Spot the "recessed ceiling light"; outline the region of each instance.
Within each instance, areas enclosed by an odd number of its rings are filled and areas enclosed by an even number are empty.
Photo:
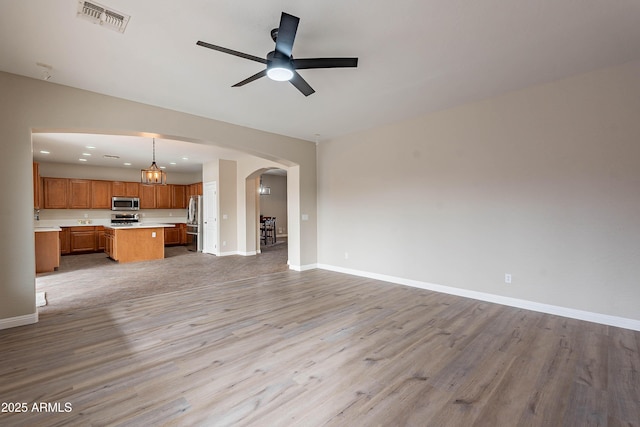
[[[93,154],[89,153],[82,153],[83,156],[90,156]]]
[[[172,165],[176,165],[176,162],[171,162],[168,164]]]
[[[186,160],[185,161],[190,159],[187,158],[189,157],[182,157],[182,160]]]
[[[94,149],[97,147],[91,146],[86,146],[87,149]]]
[[[50,152],[45,150],[40,150],[40,153],[43,154],[50,154]]]
[[[81,159],[77,159],[82,162],[87,162],[87,159],[83,158],[79,158]]]
[[[130,166],[133,165],[129,162],[126,162],[122,164],[126,166]]]
[[[166,169],[166,166],[161,166],[158,168],[162,169]]]

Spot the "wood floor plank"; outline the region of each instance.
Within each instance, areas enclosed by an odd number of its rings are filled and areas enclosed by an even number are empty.
[[[139,285],[149,287],[146,293],[127,288],[127,297],[107,301],[96,299],[97,285],[89,289],[97,304],[75,306],[60,295],[55,298],[68,309],[46,308],[38,324],[0,331],[0,402],[70,402],[71,412],[0,413],[0,425],[17,426],[131,425],[274,426],[394,425],[481,426],[525,425],[540,426],[638,425],[640,418],[640,333],[322,270],[301,272],[285,271],[221,282],[183,272],[196,285],[172,287],[158,281],[180,277],[180,265],[205,263],[198,255],[184,254],[185,262],[171,261],[171,271],[154,261],[150,280],[141,278]],[[112,274],[137,274],[145,270],[144,266],[104,266]],[[227,272],[241,264],[244,260],[229,260],[230,266],[218,265]],[[79,283],[69,282],[72,287],[86,285],[85,271]],[[118,286],[104,276],[102,286]],[[69,298],[81,293],[76,287]],[[114,295],[111,287],[105,295]]]
[[[608,379],[607,386],[609,400],[608,411],[609,424],[629,425],[636,426],[640,425],[640,361],[637,332],[616,328],[611,328],[609,337],[608,368]]]

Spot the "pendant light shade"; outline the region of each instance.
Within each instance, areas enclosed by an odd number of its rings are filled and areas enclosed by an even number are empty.
[[[155,137],[153,140],[153,161],[150,167],[146,169],[141,169],[141,183],[145,184],[158,185],[166,185],[166,173],[158,167],[155,161]]]

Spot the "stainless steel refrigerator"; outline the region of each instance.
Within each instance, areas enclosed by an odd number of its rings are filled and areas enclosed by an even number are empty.
[[[193,251],[202,252],[202,248],[203,242],[202,237],[203,233],[203,229],[202,196],[191,196],[188,203],[186,228],[187,234],[187,246],[188,250]]]

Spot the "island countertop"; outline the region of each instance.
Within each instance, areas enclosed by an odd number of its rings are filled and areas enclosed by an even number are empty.
[[[34,231],[37,232],[58,232],[62,230],[60,227],[34,227]]]
[[[176,224],[164,223],[137,223],[139,224],[116,225],[105,225],[104,228],[120,230],[134,229],[151,228],[173,228]]]

